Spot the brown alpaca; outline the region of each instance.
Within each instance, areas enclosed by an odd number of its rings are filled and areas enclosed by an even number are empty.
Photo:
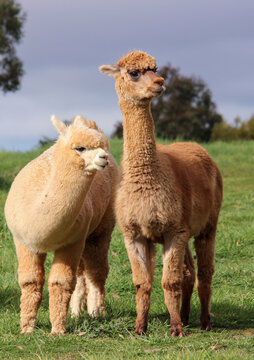
[[[146,331],[153,277],[155,254],[154,243],[161,243],[163,247],[163,269],[162,284],[167,307],[170,314],[171,336],[184,336],[182,321],[187,324],[190,310],[190,302],[194,281],[194,266],[192,256],[188,246],[189,239],[194,235],[198,266],[197,286],[201,304],[201,329],[211,329],[209,309],[210,305],[212,276],[214,271],[214,254],[216,227],[222,200],[222,179],[216,164],[202,147],[195,143],[177,143],[170,145],[155,145],[154,124],[150,109],[151,100],[164,91],[164,79],[156,75],[156,60],[144,52],[136,51],[126,55],[115,65],[103,65],[100,70],[116,79],[116,88],[119,98],[119,104],[123,115],[124,149],[122,164],[122,177],[116,199],[116,215],[123,234],[133,273],[133,281],[136,287],[136,299],[137,315],[135,332],[140,334]],[[182,308],[180,317],[180,302],[182,296]]]
[[[118,168],[112,156],[108,153],[109,147],[107,138],[97,127],[95,123],[87,122],[81,117],[76,117],[72,125],[68,126],[52,116],[52,121],[60,135],[56,143],[42,154],[24,167],[16,177],[9,192],[5,207],[5,214],[8,226],[13,235],[19,264],[18,273],[20,286],[22,291],[21,300],[21,333],[31,333],[35,325],[37,312],[41,302],[45,277],[44,272],[44,263],[47,252],[54,251],[54,258],[49,276],[49,300],[50,318],[52,325],[52,334],[64,334],[69,302],[76,283],[76,271],[78,280],[76,289],[73,295],[72,304],[73,314],[77,315],[81,311],[86,280],[87,304],[88,312],[92,317],[104,313],[105,282],[109,270],[108,259],[108,252],[111,236],[115,222],[113,208],[114,194],[118,177]]]

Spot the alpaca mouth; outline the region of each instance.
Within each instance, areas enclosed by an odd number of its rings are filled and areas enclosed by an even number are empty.
[[[162,94],[165,90],[165,86],[161,86],[160,88],[152,91],[156,96],[158,96]]]

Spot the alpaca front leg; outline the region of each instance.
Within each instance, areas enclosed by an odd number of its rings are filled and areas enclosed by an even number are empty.
[[[165,303],[167,307],[170,314],[171,336],[185,336],[182,327],[182,323],[180,313],[180,304],[182,293],[183,267],[184,260],[184,256],[186,245],[188,238],[184,232],[182,232],[177,234],[173,237],[166,233],[164,235],[163,269],[162,284],[164,291]]]
[[[62,249],[56,250],[49,277],[49,301],[50,319],[52,326],[51,334],[64,334],[66,325],[68,308],[71,296],[75,286],[76,280],[76,273],[83,247],[83,242],[76,242],[78,243],[69,245]]]
[[[19,264],[18,268],[18,272],[19,284],[21,288],[21,302],[20,306],[21,310],[20,317],[21,332],[27,334],[32,333],[33,329],[35,325],[38,309],[41,303],[42,297],[42,292],[45,279],[44,265],[46,254],[36,254],[34,253],[24,245],[17,240],[13,240],[15,241],[17,255]]]
[[[150,306],[150,297],[152,289],[153,275],[154,271],[155,249],[153,243],[149,240],[143,237],[138,237],[138,239],[130,237],[125,236],[125,244],[131,264],[132,270],[133,282],[136,287],[136,304],[137,316],[135,326],[135,333],[142,334],[146,332],[147,328],[148,318],[148,314]]]
[[[85,278],[87,289],[87,308],[88,314],[92,317],[100,316],[105,315],[105,307],[104,303],[105,297],[105,284],[109,270],[108,254],[111,237],[111,233],[113,228],[113,226],[108,229],[103,228],[93,234],[87,239],[83,256],[85,267]],[[107,221],[105,224],[109,223]]]

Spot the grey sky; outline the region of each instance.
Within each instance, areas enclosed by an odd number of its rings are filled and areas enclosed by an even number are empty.
[[[246,120],[254,113],[254,21],[254,0],[248,0],[118,0],[20,0],[21,5],[27,16],[22,44],[18,48],[18,54],[24,62],[25,73],[20,91],[4,95],[0,92],[0,148],[25,150],[34,147],[42,136],[56,136],[55,132],[50,122],[50,115],[54,113],[61,119],[68,119],[80,113],[91,119],[95,120],[108,135],[112,132],[114,125],[121,117],[114,88],[114,80],[98,72],[98,67],[103,64],[113,63],[130,50],[140,49],[156,57],[159,67],[169,62],[174,66],[179,67],[182,74],[200,76],[212,91],[218,110],[226,120],[232,122],[237,115]]]

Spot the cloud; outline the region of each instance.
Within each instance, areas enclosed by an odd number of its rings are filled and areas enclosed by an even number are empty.
[[[171,1],[163,0],[127,0],[95,0],[91,1],[47,0],[42,1],[22,0],[21,5],[27,13],[23,42],[18,48],[18,52],[23,60],[26,73],[23,79],[21,90],[13,94],[0,95],[0,116],[2,128],[0,135],[0,147],[27,149],[35,145],[42,135],[54,136],[54,131],[49,120],[52,112],[62,119],[66,119],[80,113],[96,121],[108,135],[112,132],[115,122],[121,119],[113,80],[99,73],[98,68],[101,64],[114,63],[124,54],[133,49],[141,49],[155,56],[160,67],[170,61],[173,66],[179,67],[182,74],[200,76],[212,91],[214,99],[223,115],[228,121],[232,121],[238,115],[245,119],[253,113],[254,81],[253,64],[254,52],[253,43],[254,39],[253,0],[216,0],[212,1],[196,0],[192,1],[186,0]]]
[[[19,137],[16,135],[19,134],[21,143],[20,148],[22,151],[28,149],[37,144],[39,139],[43,136],[47,136],[51,137],[56,136],[50,121],[50,117],[53,113],[63,120],[68,120],[78,114],[82,114],[89,119],[96,120],[97,123],[107,135],[111,134],[115,121],[121,119],[120,111],[116,105],[114,108],[109,100],[115,99],[115,104],[117,105],[117,99],[113,85],[113,80],[111,83],[111,92],[99,91],[101,79],[99,72],[97,76],[91,76],[89,69],[55,68],[41,70],[40,72],[33,71],[25,78],[22,91],[18,96],[15,94],[9,94],[5,96],[4,101],[1,107],[1,121],[0,148],[8,148],[13,149],[13,143],[15,148],[19,149]]]

